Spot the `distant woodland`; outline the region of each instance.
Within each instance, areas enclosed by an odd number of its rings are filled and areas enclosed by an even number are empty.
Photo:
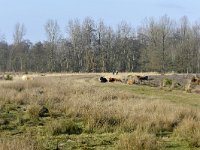
[[[141,25],[137,27],[133,27],[123,20],[117,27],[112,27],[107,25],[102,21],[95,22],[94,20],[88,17],[81,21],[77,19],[71,20],[66,24],[66,33],[61,33],[59,25],[56,20],[48,20],[44,26],[44,29],[46,33],[46,41],[41,41],[33,44],[29,39],[24,39],[27,30],[23,24],[17,23],[14,29],[13,36],[13,43],[9,44],[5,39],[1,38],[0,45],[0,72],[6,72],[10,71],[17,72],[95,72],[112,72],[113,70],[117,70],[123,72],[150,71],[165,72],[169,72],[173,71],[181,73],[200,73],[200,22],[191,24],[186,16],[177,21],[173,20],[166,15],[164,15],[158,19],[150,18],[145,19]],[[63,38],[62,34],[67,34],[67,36]]]

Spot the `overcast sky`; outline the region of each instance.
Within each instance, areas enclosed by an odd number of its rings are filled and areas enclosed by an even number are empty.
[[[66,32],[65,28],[67,24],[68,20],[77,18],[81,20],[88,16],[92,18],[96,21],[100,19],[104,20],[107,25],[115,26],[123,20],[126,21],[136,27],[140,25],[145,18],[146,17],[153,17],[158,18],[166,14],[171,18],[178,21],[182,16],[187,16],[191,22],[198,21],[200,22],[200,0],[0,0],[0,35],[4,34],[7,41],[11,43],[13,39],[12,36],[14,29],[15,23],[22,23],[26,26],[27,32],[25,38],[29,39],[33,42],[46,40],[45,39],[44,25],[48,19],[57,20],[62,30],[62,32]]]

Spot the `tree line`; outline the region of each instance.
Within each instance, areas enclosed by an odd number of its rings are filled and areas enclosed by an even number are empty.
[[[67,30],[67,36],[63,37],[58,23],[54,20],[48,20],[44,26],[47,39],[33,44],[30,40],[24,39],[26,32],[25,26],[22,24],[16,24],[13,36],[13,42],[11,45],[0,37],[0,72],[14,71],[15,72],[86,72],[109,72],[116,70],[123,72],[148,71],[168,72],[173,71],[183,73],[200,73],[200,23],[191,24],[186,16],[182,17],[179,21],[175,21],[166,15],[164,15],[158,19],[152,18],[147,18],[142,25],[136,28],[123,21],[114,28],[105,24],[104,21],[95,22],[92,18],[88,17],[81,22],[79,19],[70,20],[66,26]]]

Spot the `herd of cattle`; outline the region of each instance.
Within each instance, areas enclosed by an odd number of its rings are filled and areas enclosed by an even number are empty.
[[[130,85],[136,84],[139,85],[146,85],[163,88],[168,87],[170,90],[175,89],[182,89],[188,92],[193,92],[194,90],[199,91],[200,94],[200,77],[196,75],[192,75],[188,76],[184,75],[158,75],[150,76],[132,75],[128,75],[126,76],[118,77],[120,76],[112,77],[105,77],[101,76],[99,79],[101,83],[105,83],[109,82],[113,83],[114,82],[119,82],[124,83]]]
[[[129,84],[129,85],[141,83],[143,81],[152,80],[148,77],[150,76],[143,76],[135,75],[137,76],[128,75],[128,76],[121,79],[122,78],[118,78],[110,77],[108,79],[104,77],[100,77],[100,81],[101,83],[112,82],[121,82]]]
[[[105,83],[109,82],[112,83],[117,82],[126,84],[131,85],[135,84],[138,85],[144,85],[157,87],[164,88],[166,87],[171,89],[169,90],[176,89],[180,89],[190,92],[198,91],[199,94],[200,92],[200,77],[199,75],[189,74],[183,74],[163,75],[138,75],[118,75],[118,71],[116,74],[110,75],[110,77],[106,76],[107,77],[101,76],[99,79],[101,83]],[[34,80],[35,75],[29,75],[25,74],[23,75],[15,75],[15,80],[23,80],[25,81],[30,80]],[[13,76],[9,74],[5,75],[4,73],[4,75],[0,75],[0,80],[13,80]],[[36,75],[39,76],[45,76],[45,74],[40,74],[42,75]]]

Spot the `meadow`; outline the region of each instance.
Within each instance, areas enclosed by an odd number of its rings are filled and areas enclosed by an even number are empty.
[[[0,80],[0,150],[54,150],[83,149],[88,150],[97,149],[101,150],[105,149],[112,150],[118,149],[133,150],[160,150],[164,149],[169,150],[181,150],[200,149],[200,95],[197,93],[188,93],[183,90],[169,90],[164,88],[145,86],[147,85],[129,85],[122,83],[99,83],[99,77],[104,74],[92,74],[52,74],[43,76],[39,75],[35,75],[33,80],[22,81],[20,76],[14,76],[14,79],[10,81]],[[109,76],[108,72],[105,76]]]

